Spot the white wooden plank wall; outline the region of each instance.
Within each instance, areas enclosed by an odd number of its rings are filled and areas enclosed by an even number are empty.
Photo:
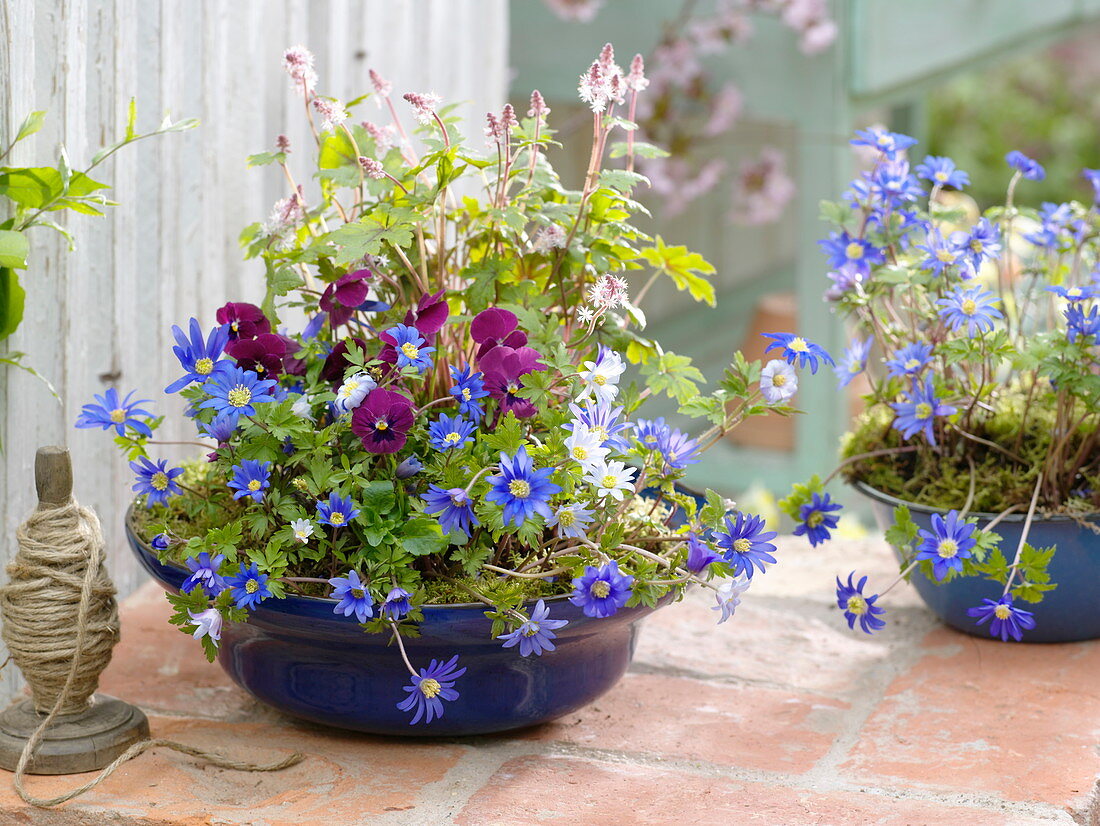
[[[94,176],[114,185],[111,197],[121,203],[104,218],[77,216],[63,219],[77,238],[78,250],[70,255],[63,240],[47,230],[33,229],[31,265],[25,276],[28,304],[25,322],[8,344],[53,381],[63,401],[59,405],[35,379],[15,370],[0,373],[0,432],[5,446],[0,473],[0,564],[14,553],[14,530],[33,507],[33,455],[39,444],[67,444],[74,457],[77,499],[99,512],[108,540],[112,576],[124,595],[143,581],[124,541],[120,526],[132,479],[107,433],[71,428],[82,404],[111,385],[155,400],[157,411],[170,410],[161,389],[177,375],[169,327],[195,315],[211,326],[215,308],[227,300],[258,300],[262,294],[257,269],[243,264],[236,236],[245,223],[263,219],[286,188],[272,169],[246,170],[246,155],[271,148],[276,134],[287,133],[295,146],[304,148],[308,133],[280,62],[284,47],[301,43],[316,54],[321,93],[349,99],[370,90],[367,70],[374,67],[394,83],[395,97],[407,91],[435,91],[447,101],[471,101],[463,110],[472,133],[480,135],[483,112],[503,105],[507,83],[507,1],[499,0],[1,0],[0,5],[0,140],[4,143],[31,109],[50,110],[44,129],[17,149],[12,164],[53,164],[63,143],[78,169],[102,145],[122,134],[129,97],[138,98],[139,126],[151,128],[168,108],[174,117],[198,116],[203,124],[192,132],[162,136],[126,148]],[[164,439],[191,438],[191,430],[178,421],[160,431]],[[384,124],[389,119],[369,101],[355,114]],[[18,681],[10,667],[0,680],[0,694],[10,696]]]

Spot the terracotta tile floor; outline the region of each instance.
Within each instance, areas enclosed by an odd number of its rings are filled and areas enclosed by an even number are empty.
[[[876,541],[840,541],[815,552],[798,539],[783,539],[779,566],[759,579],[732,621],[716,629],[707,596],[699,593],[649,619],[631,672],[616,689],[591,706],[554,723],[510,736],[410,742],[343,733],[295,721],[254,702],[203,659],[191,639],[166,625],[167,605],[152,583],[128,599],[123,606],[123,639],[102,682],[103,691],[135,702],[148,711],[155,734],[261,761],[294,749],[309,754],[305,763],[280,773],[254,775],[213,768],[170,752],[150,752],[131,762],[89,795],[52,812],[27,809],[8,787],[0,796],[0,824],[214,824],[358,826],[362,824],[692,824],[1079,824],[1100,826],[1100,643],[1034,646],[1006,645],[945,630],[905,588],[890,595],[888,629],[874,638],[848,631],[831,602],[833,572],[859,568],[879,584],[891,576],[891,558]],[[32,778],[32,791],[51,794],[85,778]]]

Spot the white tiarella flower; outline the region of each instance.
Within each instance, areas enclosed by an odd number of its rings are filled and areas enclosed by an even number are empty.
[[[294,402],[292,406],[292,412],[301,419],[313,420],[312,406],[312,395],[301,394]]]
[[[369,374],[360,372],[346,379],[337,392],[334,407],[341,413],[347,413],[357,408],[368,393],[377,387],[377,384]]]
[[[609,497],[621,502],[627,492],[634,493],[634,479],[637,469],[632,467],[628,467],[621,461],[599,462],[587,468],[584,480],[597,489],[597,494],[600,498]]]
[[[578,463],[586,470],[597,464],[603,463],[609,453],[609,449],[602,446],[602,440],[599,434],[590,429],[575,419],[572,424],[573,428],[571,434],[565,441],[565,446],[570,458]]]
[[[731,617],[740,603],[740,598],[749,588],[752,580],[742,575],[734,579],[727,580],[720,586],[716,595],[717,605],[711,609],[723,612],[717,623],[721,624]]]
[[[295,540],[305,545],[314,531],[314,525],[309,519],[303,518],[301,519],[293,520],[290,525],[293,531]]]
[[[601,348],[599,356],[595,362],[589,361],[584,362],[585,369],[580,372],[580,378],[585,382],[585,386],[576,399],[582,402],[594,393],[598,401],[609,403],[617,397],[619,380],[627,367],[618,354],[606,348]]]
[[[215,608],[209,608],[197,614],[188,610],[189,617],[195,622],[196,626],[192,636],[196,639],[200,639],[204,636],[208,636],[215,642],[219,641],[222,625],[222,616],[219,610]]]
[[[532,251],[538,253],[548,253],[554,249],[559,248],[564,248],[566,244],[566,233],[561,227],[555,224],[551,224],[543,227],[535,235],[531,247]]]
[[[761,372],[760,383],[760,390],[766,401],[770,404],[784,403],[794,396],[798,387],[797,375],[792,365],[783,360],[775,359],[768,362]]]
[[[587,306],[583,306],[578,309],[576,318],[579,323],[587,325],[594,321],[596,314],[594,310]]]

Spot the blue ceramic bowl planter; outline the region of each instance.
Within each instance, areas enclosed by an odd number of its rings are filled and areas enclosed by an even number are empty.
[[[1021,607],[1034,611],[1036,628],[1024,633],[1024,642],[1067,642],[1100,638],[1100,535],[1066,517],[1033,519],[1027,541],[1034,547],[1057,546],[1048,570],[1057,587],[1034,606],[1022,602]],[[988,637],[988,625],[977,626],[966,610],[982,604],[983,598],[999,599],[1003,589],[1000,584],[978,577],[957,578],[946,584],[935,584],[915,569],[911,582],[927,606],[947,625],[969,634]],[[907,505],[915,522],[923,529],[931,530],[931,515],[945,511],[903,501],[856,481],[854,488],[870,500],[879,527],[883,529],[893,523],[893,509],[899,505]],[[1009,514],[993,530],[1003,537],[1002,550],[1011,561],[1026,521],[1023,514]],[[973,514],[981,528],[995,518],[990,514]],[[1089,520],[1100,526],[1100,515],[1093,515]]]
[[[223,669],[241,687],[260,700],[288,714],[330,726],[371,733],[428,736],[483,734],[529,726],[555,719],[589,703],[608,691],[623,675],[632,659],[642,619],[656,609],[641,607],[623,609],[606,620],[587,617],[564,596],[547,599],[554,618],[570,622],[557,632],[556,650],[525,658],[490,637],[491,623],[482,604],[424,605],[419,637],[402,639],[414,667],[426,667],[432,659],[446,661],[458,653],[460,665],[467,669],[456,686],[461,697],[446,704],[446,715],[430,724],[410,725],[411,713],[395,708],[407,695],[401,688],[409,683],[409,674],[387,634],[365,634],[354,618],[333,614],[334,600],[296,596],[264,600],[243,623],[224,623],[218,659]],[[175,592],[190,573],[181,566],[161,564],[155,552],[134,534],[127,518],[126,531],[132,549],[145,570],[166,589]]]

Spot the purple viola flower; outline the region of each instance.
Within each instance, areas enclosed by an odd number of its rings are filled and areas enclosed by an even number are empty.
[[[362,352],[366,353],[368,349],[367,343],[363,339],[354,337],[338,342],[326,358],[320,376],[324,381],[336,384],[343,382],[346,370],[353,364],[346,357],[352,344]],[[396,361],[396,355],[391,363]]]
[[[991,620],[989,630],[992,637],[999,637],[1006,643],[1010,636],[1017,641],[1022,640],[1024,630],[1032,630],[1036,625],[1033,612],[1014,607],[1012,597],[1006,594],[998,600],[985,598],[982,605],[967,609],[968,616],[977,618],[977,626]]]
[[[434,719],[443,717],[444,711],[442,700],[453,701],[459,698],[459,692],[453,687],[458,678],[465,673],[466,668],[456,668],[459,657],[456,655],[446,662],[432,660],[427,668],[419,670],[419,675],[412,675],[410,684],[403,688],[410,696],[397,704],[397,708],[403,711],[412,711],[415,707],[415,714],[409,725],[414,725],[423,718],[425,723],[430,723]]]
[[[271,333],[271,327],[270,322],[259,307],[249,303],[231,302],[216,310],[216,321],[222,325],[228,325],[228,335],[231,340],[242,338],[248,339],[264,333]]]
[[[950,416],[957,412],[957,407],[944,404],[936,397],[932,374],[925,376],[923,387],[918,379],[914,381],[910,392],[904,395],[904,401],[890,404],[896,414],[892,427],[900,431],[906,440],[919,432],[923,432],[929,444],[936,446],[934,428],[935,418],[939,416]]]
[[[1072,343],[1076,343],[1078,338],[1087,339],[1092,336],[1095,342],[1100,342],[1100,307],[1093,305],[1087,316],[1081,304],[1072,304],[1063,312],[1067,322],[1067,339]]]
[[[264,498],[264,491],[270,487],[270,474],[271,462],[262,462],[255,460],[244,460],[238,465],[232,467],[233,475],[228,483],[228,487],[236,491],[233,496],[234,500],[249,496],[254,502],[261,503]]]
[[[863,592],[868,576],[863,576],[857,584],[853,584],[854,570],[849,576],[846,584],[837,578],[836,594],[838,607],[843,611],[850,629],[854,629],[857,620],[862,631],[871,634],[885,626],[886,622],[879,617],[886,612],[882,608],[874,604],[880,595],[865,596]]]
[[[602,567],[586,566],[584,574],[573,580],[574,592],[569,598],[571,603],[581,608],[586,617],[605,618],[611,616],[624,606],[632,594],[633,576],[621,574],[615,560],[605,563]]]
[[[284,371],[284,358],[288,353],[287,341],[291,341],[294,350],[298,350],[297,343],[276,334],[262,333],[251,339],[239,338],[228,343],[226,353],[234,359],[239,368],[252,371],[262,377],[278,378]]]
[[[225,560],[225,556],[221,553],[213,557],[207,552],[203,550],[197,557],[186,558],[185,563],[191,572],[190,576],[181,584],[180,590],[185,593],[191,593],[195,587],[201,587],[208,597],[213,598],[227,587],[224,579],[219,575],[218,570]]]
[[[204,382],[216,371],[231,363],[220,358],[229,340],[229,326],[225,324],[213,328],[205,341],[198,321],[192,317],[189,323],[189,338],[178,325],[172,325],[171,332],[177,343],[173,351],[185,372],[183,376],[165,388],[165,393],[176,393],[192,382]]]
[[[814,491],[810,502],[801,505],[799,512],[800,523],[793,531],[794,535],[805,536],[809,539],[812,548],[831,539],[831,531],[837,527],[839,517],[834,513],[842,509],[842,505],[832,501],[829,494],[821,495]]]
[[[885,259],[883,251],[867,241],[850,235],[847,231],[830,233],[829,238],[817,241],[828,258],[829,266],[835,270],[847,268],[865,276],[869,273],[872,265],[882,263]]]
[[[407,312],[403,321],[405,325],[415,327],[429,344],[433,339],[435,335],[445,324],[449,316],[449,307],[444,295],[444,290],[435,293],[422,295],[418,301],[417,306]]]
[[[952,330],[957,332],[965,327],[968,335],[974,337],[993,329],[995,320],[1002,317],[1002,313],[994,305],[997,300],[993,293],[983,289],[980,285],[965,289],[959,289],[936,302],[941,308],[938,313],[948,324]]]
[[[894,160],[899,152],[903,152],[917,143],[916,138],[899,133],[892,132],[879,128],[873,128],[862,130],[856,130],[856,137],[848,142],[854,146],[867,146],[881,153],[887,160]]]
[[[389,592],[379,607],[379,617],[394,621],[398,621],[407,615],[411,608],[410,599],[411,593],[401,587],[394,587]]]
[[[869,338],[865,340],[856,339],[849,345],[840,361],[839,365],[835,368],[838,378],[838,387],[846,387],[854,378],[865,370],[874,338]]]
[[[1041,164],[1017,150],[1012,150],[1005,157],[1005,161],[1012,167],[1020,172],[1024,178],[1036,181],[1042,181],[1045,177],[1045,170]]]
[[[712,549],[709,544],[699,538],[695,532],[690,532],[686,541],[687,551],[685,566],[693,574],[700,574],[712,563],[722,557]]]
[[[502,414],[512,411],[518,418],[528,418],[537,414],[537,407],[529,400],[515,395],[523,387],[522,376],[535,371],[545,369],[545,365],[540,362],[541,355],[534,349],[527,347],[514,348],[506,345],[498,345],[487,352],[480,360],[478,365],[484,374],[485,386],[496,401]]]
[[[718,548],[723,549],[723,557],[730,564],[734,577],[743,573],[750,580],[756,568],[762,573],[766,571],[766,564],[773,564],[777,561],[772,555],[776,550],[776,546],[770,542],[778,535],[773,531],[767,531],[765,521],[762,517],[738,512],[735,520],[728,515],[724,517],[725,531],[713,530],[712,535]]]
[[[333,589],[332,598],[339,600],[332,612],[346,616],[355,615],[359,622],[363,623],[373,616],[373,601],[366,587],[355,570],[350,570],[345,577],[335,577],[328,580]]]
[[[502,345],[515,349],[523,348],[527,342],[527,335],[518,329],[518,320],[515,314],[509,311],[497,308],[489,308],[476,315],[470,324],[470,335],[479,346],[477,357],[478,361],[494,347]]]
[[[915,169],[916,175],[929,181],[937,186],[949,186],[960,190],[970,184],[969,175],[964,171],[957,169],[955,162],[950,157],[934,156],[928,155]]]
[[[539,656],[545,651],[552,651],[556,649],[552,641],[557,636],[554,632],[568,624],[568,620],[554,620],[549,618],[550,609],[545,605],[544,600],[539,599],[531,613],[530,618],[522,623],[512,632],[500,635],[496,638],[504,640],[503,649],[518,646],[520,655],[526,657],[532,654]]]
[[[963,568],[963,560],[972,557],[972,550],[977,544],[975,525],[962,521],[957,510],[949,510],[945,518],[936,513],[931,516],[932,530],[919,529],[919,536],[921,541],[917,548],[916,560],[932,560],[934,574],[937,580],[943,580],[951,570],[961,572]]]
[[[469,539],[473,526],[480,524],[474,512],[472,503],[466,491],[460,487],[445,489],[430,483],[428,490],[422,497],[426,505],[425,512],[436,516],[443,531],[448,534],[458,531],[463,534],[465,539]]]
[[[214,374],[202,387],[211,397],[199,405],[200,409],[205,408],[213,408],[217,415],[252,416],[256,414],[255,404],[276,401],[271,392],[277,383],[272,379],[260,379],[256,373],[233,366]]]
[[[136,391],[129,392],[124,399],[120,399],[118,392],[114,387],[107,389],[103,395],[95,395],[97,404],[90,403],[83,406],[82,411],[75,423],[75,427],[82,429],[100,427],[104,430],[114,428],[118,436],[125,436],[126,427],[133,428],[136,432],[147,437],[152,437],[152,431],[140,416],[149,419],[153,418],[153,413],[137,407],[151,400],[131,400]]]
[[[238,574],[226,580],[226,585],[232,589],[231,594],[237,607],[252,610],[264,599],[272,597],[273,593],[268,586],[268,577],[259,571],[257,564],[253,562],[248,568],[241,562]]]
[[[378,454],[392,454],[402,449],[407,441],[407,434],[414,422],[414,416],[410,400],[399,393],[382,389],[375,389],[368,393],[361,404],[352,412],[351,429],[360,439],[367,452]]]
[[[921,342],[917,342],[908,345],[897,351],[890,359],[885,362],[889,375],[898,378],[912,377],[917,375],[932,362],[932,345]]]
[[[551,480],[554,468],[546,468],[535,470],[525,446],[521,446],[513,458],[501,451],[499,468],[500,473],[487,478],[490,489],[485,499],[502,507],[504,524],[513,524],[518,527],[537,513],[548,519],[552,518],[553,513],[548,504],[549,498],[563,489]]]
[[[819,360],[830,366],[835,366],[835,362],[824,348],[799,336],[789,333],[763,333],[764,337],[773,340],[766,349],[765,354],[776,348],[781,349],[783,358],[790,364],[797,362],[799,367],[810,366],[811,374],[816,374]]]
[[[128,463],[136,476],[136,481],[132,488],[133,491],[146,496],[146,505],[150,508],[157,504],[166,505],[170,496],[180,495],[182,491],[175,479],[183,473],[183,468],[167,468],[167,460],[161,460],[154,463],[144,456],[139,456],[138,460]]]
[[[340,276],[336,281],[327,285],[319,301],[319,308],[328,314],[333,329],[348,323],[358,308],[367,300],[370,290],[369,280],[373,277],[370,269],[360,269]]]
[[[484,388],[483,376],[482,372],[473,372],[469,365],[465,365],[460,371],[454,366],[449,367],[452,379],[455,383],[449,391],[458,403],[460,412],[472,420],[475,424],[479,424],[484,415],[484,411],[479,400],[490,395],[489,391]]]

